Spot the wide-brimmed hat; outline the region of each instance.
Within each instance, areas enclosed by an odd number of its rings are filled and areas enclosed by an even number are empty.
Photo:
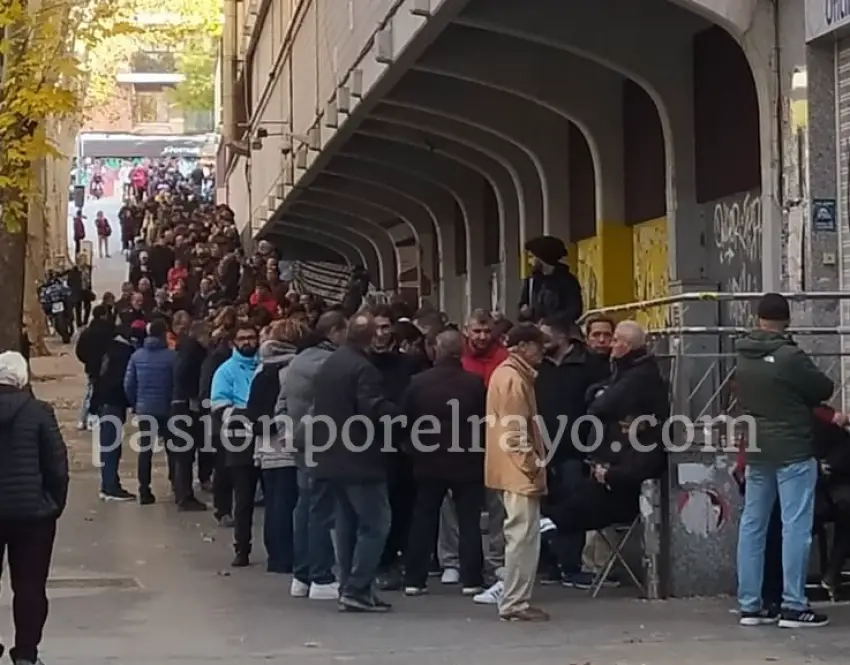
[[[549,265],[555,265],[567,256],[567,249],[565,244],[561,239],[554,236],[544,235],[532,239],[526,242],[525,249],[534,256]]]

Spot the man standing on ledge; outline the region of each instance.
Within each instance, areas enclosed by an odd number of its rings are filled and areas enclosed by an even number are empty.
[[[561,313],[571,322],[575,322],[581,317],[583,310],[581,288],[578,280],[562,261],[567,255],[567,249],[562,240],[553,236],[541,236],[527,241],[525,248],[532,256],[532,275],[524,280],[519,307],[519,315],[522,320],[537,323],[542,319]]]

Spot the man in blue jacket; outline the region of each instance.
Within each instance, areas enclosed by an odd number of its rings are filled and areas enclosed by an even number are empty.
[[[234,546],[236,555],[232,564],[235,568],[248,566],[251,547],[251,529],[255,494],[260,475],[259,470],[254,464],[253,435],[242,436],[238,435],[238,416],[244,416],[249,397],[251,384],[259,364],[258,350],[259,340],[257,330],[249,323],[241,323],[236,330],[232,355],[215,372],[212,382],[210,400],[215,426],[221,427],[221,440],[225,448],[225,460],[232,474],[234,493]]]
[[[147,336],[141,348],[134,352],[129,361],[124,379],[124,389],[130,408],[137,414],[141,437],[138,461],[139,502],[143,505],[155,504],[155,497],[151,490],[152,460],[155,443],[160,438],[167,440],[168,420],[170,416],[175,353],[166,346],[167,324],[160,318],[150,323]]]

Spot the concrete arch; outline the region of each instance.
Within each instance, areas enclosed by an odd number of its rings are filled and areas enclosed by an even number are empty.
[[[516,258],[519,254],[518,241],[518,230],[522,220],[523,211],[520,204],[520,194],[513,180],[510,165],[504,165],[500,160],[444,133],[437,133],[431,129],[374,115],[360,125],[366,131],[414,145],[426,144],[433,154],[442,154],[480,173],[493,189],[499,210],[499,241],[500,261],[497,275],[498,285],[498,301],[492,304],[497,309],[504,309],[506,298],[506,274],[518,275]],[[506,242],[508,228],[515,229],[510,245]],[[512,273],[507,272],[507,263],[509,257],[514,259],[511,267]]]
[[[315,201],[299,199],[287,209],[285,215],[319,219],[333,224],[341,228],[359,229],[362,233],[371,239],[378,249],[378,253],[382,257],[381,266],[382,270],[381,281],[384,289],[397,290],[400,260],[397,250],[388,234],[385,230],[362,218],[340,209],[338,205],[325,203],[321,197]]]
[[[359,153],[377,155],[376,159],[390,167],[403,168],[409,172],[444,189],[455,199],[463,215],[465,228],[467,283],[463,312],[464,316],[474,308],[489,302],[489,277],[484,263],[483,244],[473,242],[473,238],[484,231],[483,208],[483,189],[485,182],[480,174],[444,156],[431,153],[426,146],[415,147],[376,135],[369,135],[359,128],[343,151],[353,150]],[[450,217],[452,225],[456,222]]]
[[[483,86],[422,72],[410,72],[406,78],[391,91],[389,99],[396,102],[424,106],[449,117],[493,132],[523,150],[534,163],[538,171],[543,192],[543,219],[526,219],[528,226],[521,235],[522,241],[556,227],[559,220],[568,220],[569,209],[568,190],[563,185],[568,179],[567,160],[562,158],[557,148],[568,144],[570,124],[551,112],[521,100],[510,94],[489,89]],[[516,122],[521,117],[525,122]]]
[[[365,263],[371,270],[373,274],[383,275],[383,261],[377,246],[371,238],[352,229],[342,228],[337,225],[324,221],[313,216],[308,217],[304,215],[288,214],[283,217],[282,221],[297,227],[314,229],[325,236],[336,237],[350,245],[354,245],[357,249]]]
[[[353,181],[351,178],[330,174],[325,169],[311,184],[310,191],[323,191],[351,198],[367,205],[379,206],[394,215],[395,226],[382,225],[392,236],[395,227],[407,229],[402,238],[396,238],[396,245],[412,239],[419,250],[417,257],[417,267],[421,291],[423,276],[432,283],[436,282],[435,254],[440,248],[440,235],[435,221],[411,197],[393,189],[362,181]]]
[[[521,259],[526,230],[530,223],[525,220],[543,219],[543,197],[542,186],[536,166],[527,153],[499,135],[464,121],[449,117],[439,111],[417,104],[405,104],[386,100],[376,107],[374,117],[419,129],[423,128],[437,136],[444,137],[481,152],[501,164],[511,176],[520,207],[520,224],[516,226],[506,226],[503,230],[505,258],[504,272],[505,276],[504,295],[505,303],[512,306],[519,301],[520,289],[520,279],[522,272]]]
[[[464,26],[452,26],[443,33],[430,51],[413,67],[417,70],[449,77],[494,88],[521,98],[555,113],[576,125],[585,137],[593,160],[596,191],[597,221],[621,221],[623,217],[623,138],[622,99],[623,77],[610,69],[561,51],[514,38]],[[576,95],[574,83],[580,83],[581,93]]]
[[[434,274],[436,295],[441,306],[451,308],[452,297],[463,290],[452,271],[446,271],[445,265],[454,266],[456,255],[455,241],[453,232],[446,233],[440,221],[450,220],[454,210],[452,201],[445,191],[420,177],[403,169],[386,167],[367,156],[344,152],[334,156],[325,169],[324,173],[345,178],[355,182],[367,182],[375,186],[391,186],[408,197],[418,207],[422,208],[421,215],[429,217],[434,227],[439,230]]]
[[[329,248],[343,258],[346,264],[350,266],[354,265],[358,262],[366,260],[358,247],[339,238],[323,232],[294,224],[290,222],[281,221],[274,230],[265,235],[266,237],[279,238],[294,237],[322,247]]]
[[[458,18],[455,23],[513,37],[569,52],[614,70],[641,86],[654,101],[664,132],[666,161],[667,205],[670,279],[696,282],[705,278],[708,262],[706,249],[697,234],[679,233],[680,220],[699,219],[695,196],[694,131],[690,61],[692,35],[706,26],[704,19],[684,11],[660,11],[658,2],[632,3],[627,0],[611,0],[608,4],[577,1],[563,4],[557,0],[539,0],[533,12],[517,12],[515,5],[495,0],[488,3],[472,2]],[[645,36],[633,29],[633,25],[654,22],[665,35],[665,48],[646,49]],[[609,25],[613,15],[617,21],[633,21],[628,27],[618,31],[618,40],[609,39],[606,33],[587,29],[591,25]]]
[[[360,256],[354,248],[337,239],[333,246],[325,242],[325,238],[315,235],[306,235],[301,233],[300,229],[285,229],[281,227],[263,234],[263,238],[270,241],[280,251],[283,258],[293,260],[299,258],[310,261],[328,261],[347,265],[352,256]],[[289,253],[292,248],[295,253]],[[306,248],[307,252],[301,251]]]

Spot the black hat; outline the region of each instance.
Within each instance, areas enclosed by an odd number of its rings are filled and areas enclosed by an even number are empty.
[[[529,240],[525,245],[525,249],[540,260],[549,265],[555,265],[568,254],[566,246],[562,240],[554,236],[544,235]]]
[[[757,312],[757,318],[768,321],[785,322],[790,321],[790,308],[788,300],[779,293],[768,293],[763,296],[758,305]]]

